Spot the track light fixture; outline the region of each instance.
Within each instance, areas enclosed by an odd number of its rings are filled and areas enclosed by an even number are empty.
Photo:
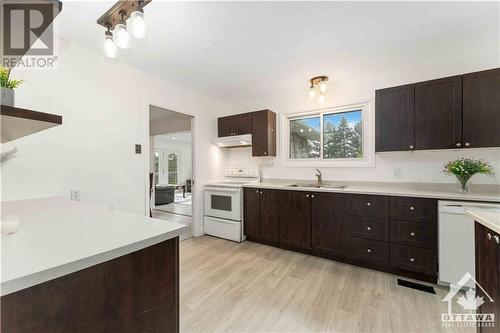
[[[104,44],[104,52],[108,57],[113,58],[118,57],[118,48],[125,49],[130,48],[131,42],[131,34],[134,38],[141,39],[146,38],[147,30],[144,18],[144,12],[143,7],[148,4],[152,0],[120,0],[97,20],[98,24],[106,28]]]

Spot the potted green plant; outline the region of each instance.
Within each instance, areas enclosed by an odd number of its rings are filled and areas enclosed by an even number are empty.
[[[444,167],[444,173],[450,175],[454,175],[457,179],[460,185],[460,191],[465,192],[470,192],[467,182],[471,179],[470,178],[476,174],[484,174],[490,176],[494,176],[494,171],[492,166],[487,162],[483,160],[479,159],[478,160],[470,158],[462,158],[446,163]]]
[[[3,66],[0,66],[0,104],[10,106],[14,106],[14,89],[20,86],[24,81],[20,80],[11,79],[10,76],[11,70]]]

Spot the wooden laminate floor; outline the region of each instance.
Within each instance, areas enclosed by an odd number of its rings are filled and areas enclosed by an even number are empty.
[[[446,312],[446,303],[441,301],[449,290],[436,286],[436,295],[398,286],[396,276],[246,241],[241,244],[208,236],[185,240],[180,243],[181,321],[181,332],[426,332],[476,332],[470,328],[441,328],[441,313]]]

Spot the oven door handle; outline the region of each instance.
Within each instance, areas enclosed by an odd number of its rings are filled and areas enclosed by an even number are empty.
[[[241,190],[239,189],[231,189],[215,188],[207,188],[206,191],[209,192],[234,192],[232,193],[238,192]]]

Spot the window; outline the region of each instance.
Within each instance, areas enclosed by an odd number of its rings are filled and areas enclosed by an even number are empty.
[[[175,153],[169,153],[168,156],[168,183],[171,184],[177,184],[177,179],[178,179],[177,175],[178,161],[178,155]]]
[[[166,185],[166,184],[177,185],[181,176],[182,165],[181,152],[163,149],[159,148],[160,149],[155,149],[155,159],[154,170],[155,184]]]
[[[357,106],[339,109],[332,109],[313,114],[308,114],[304,116],[295,116],[287,118],[289,131],[288,144],[289,160],[301,160],[305,161],[309,160],[340,161],[359,161],[365,159],[365,144],[364,139],[366,126],[364,113],[365,105],[359,105]]]

